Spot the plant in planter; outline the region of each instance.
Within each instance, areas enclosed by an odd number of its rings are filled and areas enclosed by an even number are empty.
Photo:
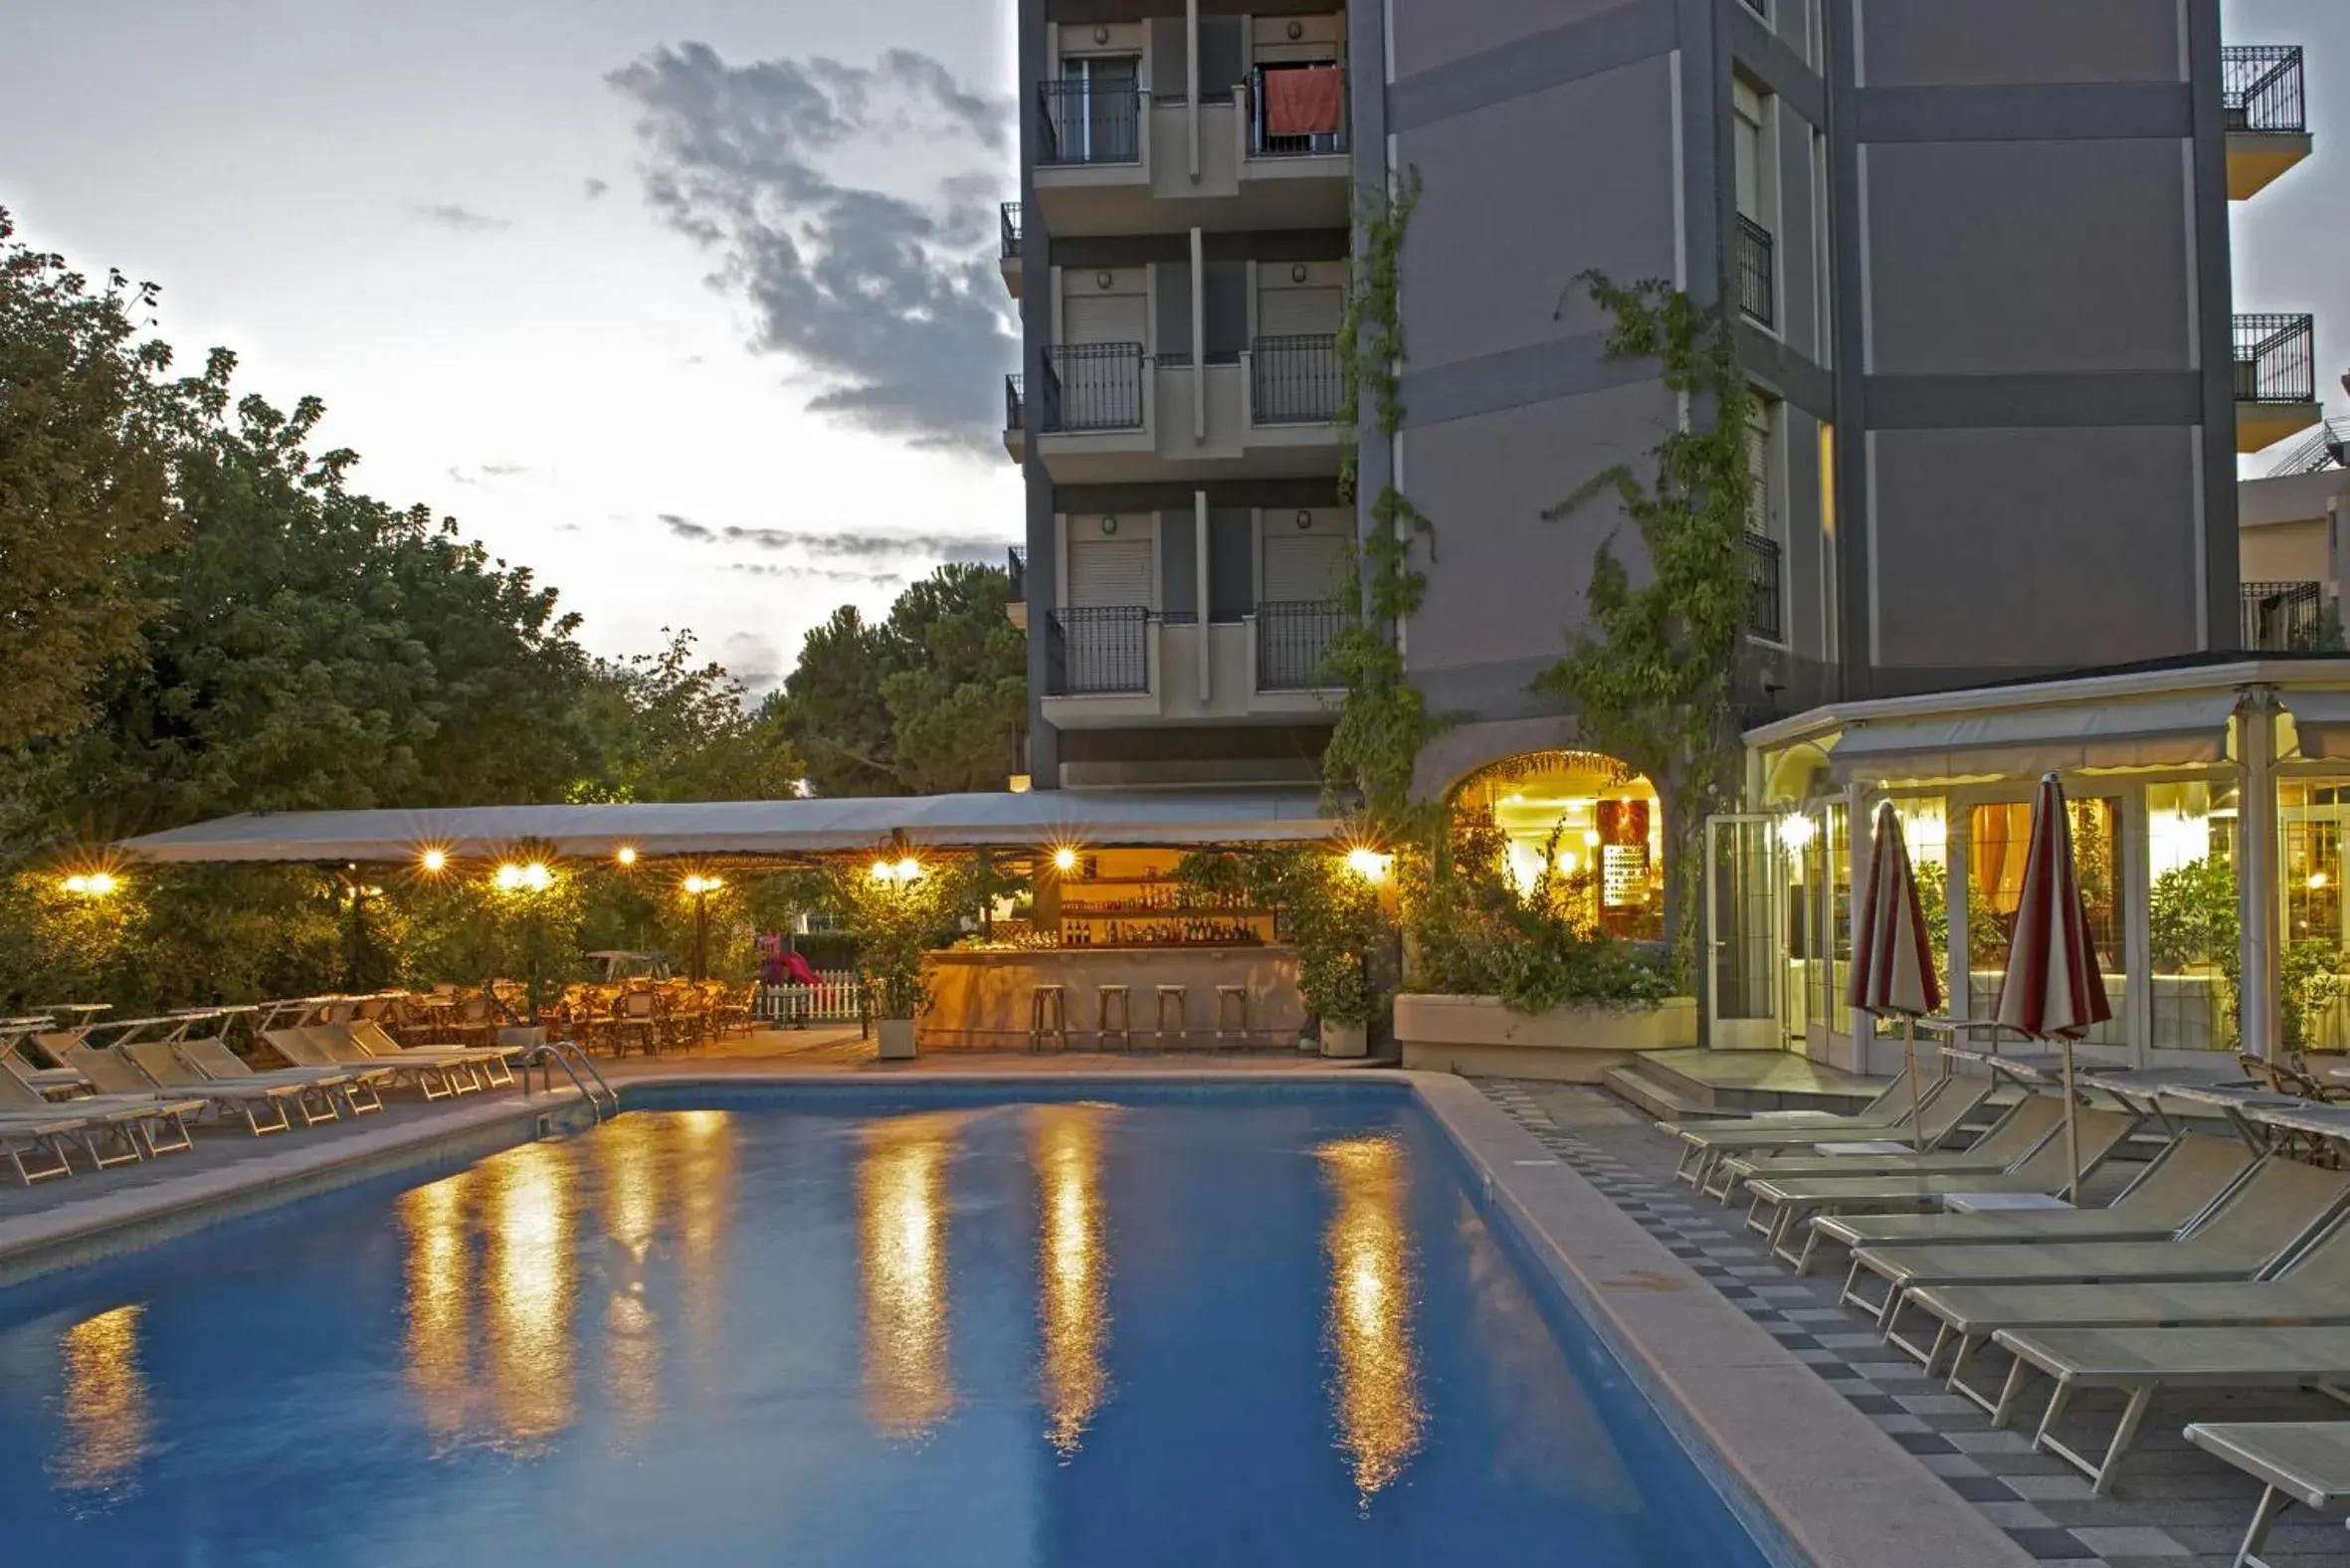
[[[912,1023],[927,1007],[928,994],[921,970],[922,954],[949,941],[968,902],[968,869],[960,863],[928,861],[891,845],[867,862],[835,867],[830,880],[832,900],[857,946],[866,1009],[881,1023],[883,1057],[912,1056]]]
[[[1390,972],[1399,930],[1379,887],[1390,864],[1386,856],[1363,858],[1321,846],[1279,848],[1240,854],[1215,852],[1187,855],[1177,868],[1177,882],[1208,898],[1240,897],[1253,904],[1282,910],[1299,956],[1299,990],[1306,1006],[1323,1027],[1326,1053],[1360,1055],[1370,1028],[1382,1018],[1393,986],[1382,979]],[[1349,1043],[1334,1049],[1333,1032]]]

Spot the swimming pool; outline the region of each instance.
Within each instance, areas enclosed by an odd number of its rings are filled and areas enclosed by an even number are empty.
[[[1558,1303],[1530,1289],[1470,1200],[1441,1131],[1403,1094],[1299,1091],[986,1103],[711,1091],[479,1162],[330,1194],[0,1293],[0,1512],[13,1559],[124,1563],[1037,1565],[1386,1564],[1554,1560],[1592,1568],[1764,1562],[1614,1362]]]

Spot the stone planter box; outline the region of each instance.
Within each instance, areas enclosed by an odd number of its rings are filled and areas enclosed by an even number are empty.
[[[879,1043],[878,1058],[884,1061],[906,1061],[916,1059],[915,1024],[911,1019],[894,1020],[885,1019],[878,1021],[877,1028]]]
[[[1321,1056],[1328,1059],[1360,1059],[1368,1056],[1368,1031],[1365,1025],[1343,1024],[1325,1020],[1320,1025]]]
[[[1605,1073],[1641,1052],[1692,1047],[1698,1038],[1695,998],[1672,998],[1653,1007],[1629,1009],[1565,1007],[1537,1017],[1511,1011],[1498,998],[1408,994],[1396,998],[1393,1022],[1405,1069],[1597,1084]]]

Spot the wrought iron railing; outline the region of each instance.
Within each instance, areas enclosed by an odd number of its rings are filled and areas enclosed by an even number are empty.
[[[2245,649],[2256,652],[2289,652],[2308,647],[2318,632],[2323,616],[2322,584],[2314,581],[2272,581],[2242,583],[2242,633]]]
[[[1007,551],[1008,603],[1026,603],[1025,581],[1027,562],[1027,549],[1023,546],[1010,546]]]
[[[2270,478],[2294,477],[2331,470],[2350,469],[2350,420],[2332,419],[2321,424],[2275,462],[2268,472]]]
[[[1023,214],[1022,204],[1017,202],[1000,203],[1000,255],[1003,260],[1017,259],[1022,255]]]
[[[1139,162],[1141,92],[1133,84],[1103,84],[1081,78],[1041,82],[1038,87],[1040,144],[1038,162],[1052,166]]]
[[[1347,625],[1346,613],[1325,602],[1288,601],[1260,603],[1255,614],[1257,642],[1257,685],[1261,691],[1314,690],[1329,684],[1321,674],[1329,644]]]
[[[1141,429],[1144,423],[1144,347],[1138,342],[1049,344],[1045,350],[1045,380],[1042,430],[1056,432],[1080,432]]]
[[[1778,540],[1749,530],[1743,536],[1743,550],[1748,591],[1747,629],[1750,635],[1771,642],[1783,641],[1782,596],[1782,548]]]
[[[1775,315],[1775,239],[1771,231],[1741,213],[1737,218],[1734,263],[1738,306],[1744,314],[1764,326],[1773,326]]]
[[[2238,314],[2233,321],[2235,396],[2239,402],[2273,404],[2311,403],[2316,400],[2314,336],[2314,317],[2308,313]]]
[[[1024,429],[1024,377],[1019,373],[1010,373],[1005,378],[1005,430],[1018,431]]]
[[[1320,424],[1332,422],[1338,410],[1343,382],[1335,334],[1290,334],[1256,338],[1252,345],[1252,419],[1258,425]]]
[[[1337,72],[1341,83],[1340,111],[1336,131],[1298,134],[1275,134],[1269,129],[1267,79],[1272,72],[1260,67],[1251,74],[1249,95],[1249,157],[1264,158],[1339,154],[1349,151],[1348,124],[1350,110],[1349,86],[1343,68],[1326,67]],[[1313,68],[1283,67],[1273,71],[1307,69]]]
[[[2223,49],[2222,94],[2229,129],[2272,133],[2301,133],[2307,130],[2303,53],[2301,46],[2228,46]]]
[[[1059,695],[1144,693],[1149,691],[1149,609],[1139,606],[1078,607],[1057,610],[1050,616],[1047,654],[1049,694]]]

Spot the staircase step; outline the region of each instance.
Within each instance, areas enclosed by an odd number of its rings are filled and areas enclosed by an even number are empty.
[[[1703,1098],[1689,1092],[1686,1080],[1672,1075],[1654,1073],[1637,1062],[1608,1070],[1602,1077],[1602,1085],[1650,1117],[1665,1121],[1705,1118],[1720,1113]]]

